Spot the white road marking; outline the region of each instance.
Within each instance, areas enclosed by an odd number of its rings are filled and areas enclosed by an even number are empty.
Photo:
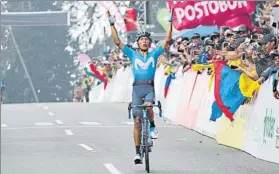
[[[4,127],[8,127],[8,125],[6,124],[1,124],[1,128]]]
[[[42,107],[46,110],[48,109],[48,106],[46,106]]]
[[[49,128],[47,129],[52,128],[133,128],[133,126],[54,126],[50,127],[19,127],[9,128],[9,127],[1,129],[2,130],[16,130],[33,129],[40,129]],[[155,126],[158,128],[178,128],[182,126],[180,126]],[[51,124],[53,125],[52,122]]]
[[[104,163],[104,165],[111,174],[121,174],[121,173],[113,164],[109,163]]]
[[[37,126],[48,126],[55,125],[53,123],[49,122],[36,122],[38,123],[33,123]]]
[[[121,122],[128,125],[134,125],[134,122]]]
[[[88,125],[95,126],[102,125],[100,123],[94,122],[78,122],[83,125]]]
[[[70,135],[74,135],[74,133],[70,130],[68,129],[64,131],[67,133],[65,134]]]
[[[55,120],[56,123],[61,125],[64,124],[61,120]]]
[[[85,144],[80,144],[78,145],[89,151],[96,152],[94,149]]]
[[[51,116],[54,116],[54,113],[50,112],[47,113]]]

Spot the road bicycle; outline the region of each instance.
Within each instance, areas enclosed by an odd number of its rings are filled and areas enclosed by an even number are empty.
[[[156,106],[155,103],[151,106],[141,105],[137,105],[133,106],[130,102],[128,108],[128,114],[130,120],[131,118],[131,109],[136,107],[142,109],[143,113],[143,115],[141,123],[142,127],[141,132],[141,138],[140,153],[141,157],[145,159],[145,170],[148,172],[146,173],[150,173],[149,154],[151,151],[148,140],[151,139],[150,136],[150,123],[148,117],[148,108],[152,107],[153,108],[157,107],[159,110],[159,117],[162,117],[162,110],[160,101],[159,100]]]

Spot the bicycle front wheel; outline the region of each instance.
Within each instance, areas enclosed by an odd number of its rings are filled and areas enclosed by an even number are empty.
[[[144,137],[145,145],[145,167],[148,174],[150,172],[149,165],[149,142],[148,144],[149,134],[148,127],[149,125],[147,124],[147,120],[145,120],[145,125],[144,123],[145,127],[145,133]]]

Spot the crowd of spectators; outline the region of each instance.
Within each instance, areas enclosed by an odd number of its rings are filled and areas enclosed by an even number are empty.
[[[216,60],[226,60],[231,68],[236,71],[242,72],[255,81],[257,81],[261,84],[265,82],[272,74],[276,74],[277,80],[274,80],[273,94],[276,99],[279,99],[278,91],[276,88],[279,75],[279,58],[278,35],[278,23],[273,21],[271,12],[274,5],[276,5],[272,2],[266,2],[261,4],[260,2],[258,10],[254,19],[256,23],[256,27],[252,30],[246,26],[242,25],[236,28],[230,28],[226,26],[221,27],[219,32],[215,32],[207,36],[201,36],[197,33],[193,34],[191,38],[185,37],[178,37],[172,40],[165,52],[159,59],[158,66],[163,65],[166,71],[165,75],[171,72],[176,73],[182,65],[183,73],[189,70],[193,64],[209,64]],[[103,55],[103,59],[93,59],[93,61],[100,71],[109,79],[111,79],[118,69],[124,66],[124,68],[131,67],[127,57],[119,50],[110,50]],[[155,48],[161,41],[155,41],[152,44],[151,49]],[[129,43],[130,47],[137,50],[137,43]],[[209,76],[212,72],[210,67],[207,71]],[[101,84],[92,82],[91,84]]]

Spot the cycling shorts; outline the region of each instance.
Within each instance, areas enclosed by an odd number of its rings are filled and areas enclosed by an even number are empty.
[[[149,102],[153,103],[155,98],[155,93],[154,86],[152,85],[135,85],[137,86],[133,86],[132,95],[132,106],[139,105],[143,104],[145,102]],[[132,113],[134,117],[142,117],[143,115],[142,109],[137,107],[136,108],[132,108]]]

